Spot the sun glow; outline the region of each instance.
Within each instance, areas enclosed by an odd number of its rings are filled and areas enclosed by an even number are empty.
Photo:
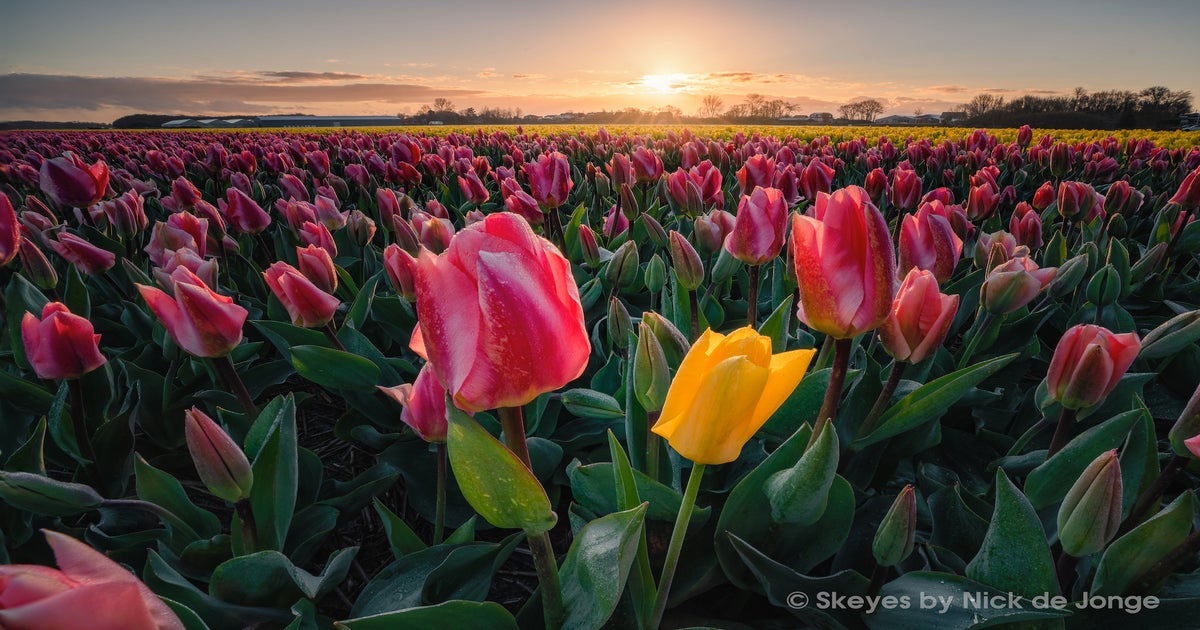
[[[688,87],[687,82],[690,77],[688,74],[680,73],[671,73],[667,74],[653,74],[643,75],[638,83],[641,86],[648,92],[658,94],[673,94],[685,91]]]

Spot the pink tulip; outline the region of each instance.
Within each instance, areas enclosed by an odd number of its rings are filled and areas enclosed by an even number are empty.
[[[86,318],[72,314],[66,306],[59,302],[51,302],[44,305],[40,319],[30,312],[26,312],[21,322],[21,333],[27,358],[40,378],[47,379],[72,379],[77,378],[103,365],[107,361],[97,348],[100,336],[94,333],[93,325]]]
[[[540,225],[544,220],[544,214],[537,200],[522,190],[514,179],[509,179],[502,188],[509,187],[507,182],[512,182],[516,184],[515,189],[504,197],[505,208],[510,212],[518,214],[524,218],[532,225]]]
[[[1187,208],[1193,208],[1200,207],[1200,168],[1197,169],[1188,174],[1181,183],[1175,195],[1170,198],[1169,203],[1179,204]]]
[[[623,212],[614,204],[606,215],[602,230],[606,238],[610,241],[628,230],[630,222]]]
[[[1013,258],[991,270],[988,274],[981,288],[981,302],[985,309],[994,314],[1006,314],[1018,310],[1033,300],[1057,274],[1057,268],[1040,268],[1026,254]]]
[[[43,530],[59,566],[58,570],[38,565],[0,565],[0,627],[10,630],[182,630],[184,626],[170,608],[132,573],[84,543],[59,532]]]
[[[297,246],[296,250],[299,270],[316,286],[327,293],[333,293],[338,285],[338,278],[333,260],[327,250],[314,245],[309,245],[302,248]]]
[[[734,228],[724,240],[724,249],[738,259],[750,265],[760,265],[776,257],[783,248],[787,225],[788,207],[780,190],[773,188],[755,187],[752,195],[742,197],[735,219]]]
[[[286,309],[293,325],[308,328],[321,327],[330,322],[341,301],[319,288],[302,273],[287,263],[280,261],[272,264],[263,274],[264,279],[274,295]]]
[[[981,186],[972,186],[969,191],[966,207],[966,215],[971,221],[982,222],[993,215],[1000,204],[1000,196],[991,185],[986,184]]]
[[[1045,210],[1049,205],[1055,201],[1056,197],[1055,189],[1051,182],[1045,182],[1035,191],[1031,205],[1039,212]]]
[[[446,390],[437,379],[431,363],[426,363],[421,369],[413,384],[406,383],[393,387],[376,386],[384,393],[403,406],[401,420],[416,432],[421,439],[429,443],[440,443],[446,441],[448,428],[446,398]]]
[[[286,173],[279,176],[278,183],[283,192],[283,198],[290,200],[293,199],[306,202],[310,200],[309,192],[302,181],[291,173]]]
[[[175,206],[175,210],[189,210],[202,200],[202,194],[193,183],[184,177],[179,177],[172,181],[171,188],[171,198],[174,202]]]
[[[1115,334],[1104,327],[1092,325],[1078,325],[1066,331],[1056,347],[1046,378],[1048,390],[1052,398],[1068,409],[1079,409],[1099,404],[1115,387],[1140,352],[1141,346],[1138,335],[1134,333]]]
[[[318,194],[313,204],[317,221],[325,226],[331,231],[335,231],[345,226],[348,219],[348,214],[340,211],[336,198],[325,195]]]
[[[114,266],[116,259],[115,254],[94,245],[80,237],[68,232],[60,232],[56,240],[49,242],[50,247],[63,258],[74,265],[81,271],[90,275],[100,274]]]
[[[855,185],[829,195],[822,193],[817,198],[813,217],[796,214],[792,220],[792,240],[800,299],[797,316],[809,327],[839,339],[848,338],[876,328],[887,318],[892,303],[896,271],[895,254],[884,218],[871,202],[866,191]]]
[[[697,218],[693,226],[693,230],[698,248],[701,254],[707,257],[718,251],[723,245],[726,238],[733,230],[736,222],[734,215],[722,210],[715,210]]]
[[[253,483],[253,476],[250,464],[244,452],[230,436],[207,415],[194,406],[184,413],[185,423],[185,437],[188,450],[201,480],[212,495],[233,503],[249,498]]]
[[[128,238],[141,232],[148,224],[148,219],[144,211],[144,204],[142,196],[132,190],[118,197],[98,204],[92,207],[91,212],[95,220],[98,215],[104,217],[118,235]]]
[[[865,176],[864,187],[868,192],[869,196],[873,203],[880,204],[888,189],[888,180],[882,168],[875,168]]]
[[[16,257],[20,249],[21,227],[14,208],[7,195],[0,193],[0,267],[6,265]]]
[[[446,252],[438,256],[422,251],[419,256],[416,278],[417,312],[425,348],[437,375],[460,408],[469,411],[524,405],[543,393],[560,388],[581,375],[587,364],[590,347],[577,287],[566,259],[547,241],[535,235],[526,221],[511,213],[495,213],[457,233]]]
[[[921,178],[914,170],[898,168],[893,171],[891,187],[891,202],[893,206],[903,209],[911,209],[916,208],[921,197],[923,184]]]
[[[663,163],[657,154],[653,151],[644,147],[638,147],[630,157],[630,160],[635,178],[638,183],[655,183],[662,177],[663,171]]]
[[[419,211],[413,211],[411,223],[418,236],[419,242],[435,254],[439,254],[448,248],[455,232],[453,224],[447,219],[435,216]]]
[[[930,272],[914,268],[908,272],[898,291],[889,315],[879,330],[880,339],[885,350],[897,360],[915,364],[932,355],[943,342],[955,317],[960,296],[951,296],[940,293],[937,279]]]
[[[384,266],[389,280],[394,290],[409,302],[415,301],[415,274],[417,259],[397,244],[393,243],[384,249]]]
[[[1008,261],[1014,257],[1018,245],[1015,235],[1002,230],[988,234],[982,234],[977,241],[974,251],[974,260],[977,267],[985,271],[992,271],[987,266],[990,260],[993,267]]]
[[[688,173],[692,180],[699,186],[701,199],[706,208],[724,209],[724,192],[722,186],[723,180],[720,169],[708,160],[706,160],[689,169]]]
[[[1009,224],[1009,230],[1020,245],[1024,245],[1032,251],[1036,250],[1043,245],[1043,237],[1042,233],[1043,225],[1039,214],[1026,202],[1019,202],[1015,208]]]
[[[184,267],[193,273],[209,286],[216,286],[218,271],[217,261],[213,259],[205,259],[198,256],[192,249],[183,248],[176,250],[169,250],[164,257],[162,267],[154,269],[154,274],[156,279],[162,287],[167,288],[173,291],[173,281],[170,274],[177,268]]]
[[[379,213],[384,225],[388,226],[392,225],[393,217],[398,216],[402,216],[399,204],[399,200],[395,191],[387,188],[380,187],[376,189],[375,196]]]
[[[201,357],[219,357],[227,355],[241,342],[242,328],[248,312],[229,297],[218,294],[211,289],[196,275],[184,267],[178,267],[170,274],[174,284],[174,298],[156,288],[137,284],[139,291],[176,343],[190,354]]]
[[[226,193],[228,204],[223,200],[218,200],[221,212],[230,223],[242,233],[253,234],[264,231],[269,225],[272,219],[254,200],[241,191],[235,188],[229,188]]]
[[[775,175],[775,161],[767,156],[759,154],[749,157],[736,174],[741,190],[742,195],[747,196],[751,194],[756,187],[769,187],[773,186]]]
[[[529,181],[530,195],[539,204],[547,209],[555,209],[565,204],[569,193],[573,187],[569,162],[566,156],[558,152],[540,155],[536,162],[525,164],[524,171]]]
[[[899,263],[898,272],[906,274],[914,268],[932,272],[939,283],[943,283],[950,279],[957,264],[963,248],[963,242],[954,232],[949,221],[943,216],[933,213],[930,209],[931,204],[924,204],[915,215],[910,214],[903,217],[899,241]]]
[[[467,200],[476,205],[481,205],[487,201],[489,197],[489,193],[485,186],[474,171],[468,171],[465,175],[457,177],[458,184],[463,195]]]
[[[306,246],[316,246],[326,250],[332,258],[337,256],[337,248],[331,233],[327,227],[321,223],[306,222],[302,227],[299,235],[301,243]]]
[[[44,160],[39,171],[39,184],[42,191],[59,205],[85,209],[102,200],[108,187],[109,174],[108,165],[102,161],[98,161],[90,166],[86,165],[78,156],[69,153],[69,157],[61,157]]]
[[[802,171],[799,184],[804,199],[813,200],[818,198],[820,193],[829,193],[832,189],[832,181],[836,171],[821,160],[812,160]]]

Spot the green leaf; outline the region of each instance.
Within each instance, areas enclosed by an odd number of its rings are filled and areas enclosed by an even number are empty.
[[[1044,463],[1029,473],[1024,487],[1025,495],[1035,509],[1040,509],[1062,500],[1083,471],[1100,454],[1118,447],[1125,441],[1135,420],[1142,414],[1141,410],[1133,410],[1114,417],[1080,434]]]
[[[46,414],[55,397],[45,389],[33,383],[18,378],[4,371],[0,371],[0,394],[6,402],[10,402],[15,405],[38,414]]]
[[[299,475],[295,414],[296,410],[294,398],[290,395],[282,398],[261,448],[256,454],[251,467],[255,482],[249,499],[256,522],[257,545],[259,549],[280,550],[287,536],[295,508]],[[235,550],[247,541],[240,541],[240,527],[233,527]],[[261,415],[255,426],[264,420]]]
[[[879,426],[868,435],[853,442],[850,448],[856,450],[913,429],[925,423],[936,420],[968,392],[1017,358],[1019,354],[1014,353],[995,358],[945,375],[920,387],[887,410],[879,420]]]
[[[199,538],[210,538],[221,533],[221,525],[217,517],[211,513],[196,506],[188,497],[179,481],[173,476],[150,465],[140,455],[134,460],[136,488],[136,493],[139,499],[161,506],[188,524],[188,528]],[[181,537],[182,532],[167,523],[172,532],[174,544],[180,549],[196,539]]]
[[[393,554],[395,558],[399,559],[405,555],[425,549],[427,547],[405,521],[396,515],[377,499],[373,499],[374,508],[381,520]]]
[[[1059,592],[1053,561],[1042,525],[1034,509],[1027,499],[1008,478],[1002,469],[996,469],[996,501],[989,528],[979,552],[967,567],[966,576],[1002,591],[1009,591],[1028,597]]]
[[[625,414],[618,401],[608,394],[590,389],[572,389],[563,392],[560,399],[566,410],[577,417],[586,418],[611,419],[624,418]]]
[[[600,629],[612,614],[622,594],[640,542],[647,503],[634,508],[602,517],[589,523],[578,532],[559,571],[562,583],[563,604],[568,612],[563,627]]]
[[[522,529],[532,534],[542,533],[552,528],[557,520],[545,491],[531,471],[506,447],[492,436],[472,418],[448,403],[448,436],[447,440],[450,462],[463,495],[474,509],[495,527]]]
[[[265,551],[234,558],[217,567],[212,575],[209,588],[210,594],[221,600],[235,605],[286,608],[303,596],[317,601],[344,580],[359,547],[352,547],[332,553],[321,575],[315,576],[297,567],[284,555],[275,551]]]
[[[19,448],[14,451],[5,464],[4,468],[11,472],[24,472],[45,475],[44,445],[47,428],[47,420],[43,417],[38,422],[29,438]]]
[[[327,337],[318,330],[303,328],[284,322],[271,320],[249,321],[269,342],[273,344],[283,357],[290,357],[291,348],[296,346],[309,345],[327,347],[331,344]]]
[[[500,543],[469,543],[455,546],[444,544],[411,553],[385,567],[363,588],[351,611],[353,616],[368,616],[402,610],[426,604],[437,603],[440,598],[482,600],[486,597],[494,573],[509,556],[521,538],[522,533],[515,533]]]
[[[177,572],[153,550],[149,550],[143,575],[144,583],[158,595],[172,600],[186,606],[201,616],[212,630],[239,630],[261,623],[284,625],[291,621],[292,616],[278,609],[239,606],[224,602],[198,589],[186,578]]]
[[[346,352],[313,345],[292,346],[292,364],[301,376],[319,385],[335,390],[368,391],[373,389],[378,382],[381,369],[368,359]]]
[[[784,299],[759,328],[759,334],[766,336],[771,339],[773,353],[780,353],[787,350],[787,328],[793,316],[792,303],[792,296],[788,295]]]
[[[427,628],[485,628],[489,630],[517,630],[518,626],[510,613],[497,603],[487,602],[450,601],[438,605],[412,608],[361,618],[335,622],[335,627],[347,630],[423,630]]]
[[[645,528],[643,527],[638,537],[638,543],[636,551],[636,564],[630,577],[630,591],[639,619],[648,616],[656,593],[656,588],[649,559]],[[617,509],[624,511],[632,509],[641,504],[635,476],[630,461],[611,429],[608,433],[610,456],[613,463],[614,483],[617,489],[616,496]]]
[[[1187,538],[1191,529],[1194,499],[1193,493],[1189,491],[1180,495],[1167,507],[1153,517],[1111,543],[1105,551],[1098,566],[1091,590],[1097,595],[1123,595],[1136,580]]]
[[[0,497],[13,507],[39,514],[58,516],[69,516],[92,510],[101,506],[103,499],[91,486],[76,483],[60,481],[35,473],[0,471]]]
[[[758,434],[776,442],[782,442],[788,439],[799,430],[803,424],[814,424],[831,377],[831,370],[827,368],[812,372],[803,378],[797,387],[760,430]],[[851,379],[847,377],[846,382],[851,383]]]
[[[1026,627],[1015,623],[1068,617],[1073,613],[1068,609],[1057,609],[1026,599],[1018,599],[1018,606],[1008,607],[1009,593],[957,575],[937,572],[918,571],[907,573],[883,586],[879,595],[895,597],[899,603],[908,602],[909,606],[882,607],[865,618],[871,630],[908,630],[915,628],[934,630],[956,630],[991,627],[1003,624],[1007,627]]]
[[[601,462],[568,469],[568,476],[576,501],[598,514],[608,514],[620,510],[617,500],[617,489],[611,462]],[[683,497],[675,490],[654,480],[637,470],[632,470],[638,497],[650,503],[647,519],[671,522],[675,520]],[[711,506],[695,507],[689,521],[692,528],[703,525],[711,515]]]

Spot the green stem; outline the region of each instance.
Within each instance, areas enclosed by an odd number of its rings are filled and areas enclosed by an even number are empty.
[[[523,407],[502,407],[497,409],[501,424],[506,446],[532,471],[532,467],[526,439],[523,416]]]
[[[1064,409],[1060,417],[1054,434],[1051,440],[1047,454],[1047,460],[1059,451],[1069,440],[1069,436],[1077,414],[1077,410],[1071,409]]]
[[[1173,453],[1171,458],[1155,480],[1137,500],[1125,521],[1122,524],[1118,532],[1118,536],[1122,535],[1135,527],[1141,520],[1157,503],[1160,497],[1189,462],[1188,458]]]
[[[91,440],[90,433],[87,428],[86,412],[83,400],[83,394],[81,382],[77,378],[67,380],[71,409],[71,414],[76,441],[84,458],[90,461],[94,471],[98,470],[97,458]]]
[[[747,298],[747,326],[755,328],[757,323],[758,290],[760,270],[760,265],[751,265],[748,270],[749,280],[749,288]]]
[[[659,627],[668,602],[670,591],[690,517],[698,495],[701,480],[706,464],[695,463],[690,473],[684,496],[679,510],[670,541],[651,616],[647,627],[653,630]]]
[[[213,364],[220,378],[225,384],[237,397],[248,419],[252,421],[258,417],[259,411],[237,371],[228,354],[224,356],[212,358]]]
[[[239,518],[241,528],[243,544],[247,553],[252,553],[257,551],[257,527],[253,511],[248,499],[243,499],[235,503],[235,510]]]
[[[888,567],[881,566],[876,562],[872,571],[867,592],[867,597],[877,596],[886,580],[888,572]]]
[[[527,532],[527,540],[533,559],[541,590],[545,627],[549,630],[558,630],[562,625],[566,617],[557,565],[548,533],[532,534]]]
[[[691,323],[691,332],[690,341],[693,342],[698,339],[701,333],[700,329],[699,312],[699,301],[696,289],[690,289],[688,293]]]
[[[874,428],[876,422],[882,415],[889,405],[903,373],[908,364],[900,361],[895,361],[883,388],[872,408],[858,430],[856,436],[861,437],[869,434]]]
[[[1075,573],[1079,558],[1062,551],[1057,560],[1055,567],[1060,587],[1061,594],[1072,599],[1073,586],[1075,581]]]
[[[346,349],[345,347],[338,338],[334,329],[332,321],[330,321],[322,330],[325,335],[330,341],[336,349],[346,353]]]
[[[1130,592],[1141,593],[1148,592],[1168,577],[1179,567],[1193,558],[1200,549],[1200,529],[1189,535],[1183,542],[1172,550],[1138,579],[1129,590]]]
[[[436,510],[433,539],[434,546],[440,544],[443,540],[445,524],[445,514],[447,490],[447,445],[445,441],[436,442],[437,478]]]
[[[977,349],[981,339],[987,336],[994,320],[993,314],[989,311],[983,310],[983,315],[978,321],[978,328],[973,327],[968,333],[969,338],[958,363],[958,370],[967,366],[972,356]]]
[[[823,402],[810,438],[808,446],[811,447],[821,432],[825,425],[832,422],[838,411],[853,342],[852,338],[834,340],[834,356],[830,379]]]
[[[656,481],[658,481],[660,441],[660,437],[651,430],[656,423],[660,416],[661,411],[649,411],[647,414],[647,473],[650,478]]]
[[[1021,450],[1050,423],[1044,418],[1042,418],[1025,432],[1013,445],[1007,453],[1008,456],[1014,456],[1020,454]]]

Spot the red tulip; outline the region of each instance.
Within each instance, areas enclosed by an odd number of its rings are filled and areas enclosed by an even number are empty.
[[[910,214],[903,217],[899,241],[899,273],[907,273],[913,268],[931,271],[939,282],[946,282],[952,276],[962,251],[963,242],[954,232],[948,219],[931,211],[930,204],[924,204],[915,215]]]
[[[42,191],[59,205],[85,209],[102,200],[108,187],[109,174],[108,165],[101,160],[88,167],[79,157],[68,153],[69,157],[50,158],[42,162],[39,174],[39,184]]]
[[[248,313],[244,308],[235,303],[232,298],[218,294],[211,289],[196,275],[184,267],[178,267],[170,274],[174,284],[174,298],[156,288],[137,284],[141,294],[177,344],[190,354],[201,357],[219,357],[227,355],[241,342],[242,328]]]
[[[1057,198],[1058,205],[1057,210],[1061,217],[1069,219],[1090,214],[1096,192],[1090,185],[1079,182],[1069,181],[1059,183]]]
[[[411,302],[415,300],[415,274],[417,259],[397,244],[393,243],[384,249],[384,266],[389,280],[395,291],[405,299]]]
[[[171,188],[171,198],[175,205],[174,209],[179,211],[192,209],[196,204],[202,200],[202,194],[191,181],[181,176],[172,181]]]
[[[668,176],[668,193],[672,202],[679,213],[689,216],[694,216],[703,210],[703,202],[699,185],[693,179],[688,172],[680,168]]]
[[[724,205],[724,192],[722,186],[723,179],[720,170],[710,160],[706,160],[689,169],[688,173],[692,180],[699,186],[701,199],[705,207],[723,209]]]
[[[307,152],[304,156],[310,171],[317,179],[324,179],[329,175],[330,163],[330,158],[327,152],[319,150]]]
[[[985,184],[981,186],[972,186],[969,191],[967,204],[965,209],[967,217],[972,221],[982,222],[991,216],[999,206],[1000,196],[991,185]]]
[[[532,225],[537,225],[542,223],[544,219],[544,214],[537,200],[522,190],[514,179],[507,180],[502,189],[510,186],[506,182],[513,182],[515,189],[504,197],[505,208],[509,211],[521,215]]]
[[[1187,208],[1191,208],[1200,207],[1200,168],[1198,168],[1186,176],[1175,194],[1168,202],[1181,205]]]
[[[489,197],[489,193],[485,186],[474,171],[469,171],[463,176],[458,176],[457,179],[460,189],[463,195],[467,200],[476,205],[481,205],[487,201]]]
[[[775,175],[775,161],[764,155],[758,154],[749,157],[736,174],[741,190],[741,194],[748,196],[758,187],[769,187],[773,186]]]
[[[638,147],[629,158],[632,165],[633,173],[638,183],[653,183],[658,181],[661,177],[663,173],[663,163],[657,154],[651,150],[644,147]]]
[[[286,309],[293,325],[309,328],[320,327],[330,322],[340,302],[337,298],[321,290],[299,271],[287,263],[280,261],[272,264],[262,275],[274,295]]]
[[[780,190],[773,188],[755,187],[752,195],[742,197],[735,219],[734,228],[724,240],[724,249],[738,259],[750,265],[760,265],[776,257],[784,246],[787,223],[788,207]]]
[[[338,278],[335,266],[329,253],[325,249],[312,245],[296,248],[298,268],[307,278],[323,291],[333,293],[338,287]]]
[[[867,191],[873,203],[880,204],[884,196],[887,192],[888,184],[888,180],[882,168],[875,168],[866,175],[864,182],[864,187]]]
[[[0,193],[0,266],[4,266],[16,257],[20,249],[21,227],[14,208],[7,195]]]
[[[58,570],[39,565],[0,565],[0,627],[11,630],[180,630],[185,627],[167,605],[163,602],[131,572],[84,543],[59,532],[43,530],[59,566]]]
[[[908,272],[898,291],[887,319],[879,330],[880,339],[885,350],[897,360],[915,364],[932,355],[943,342],[957,311],[959,296],[951,296],[940,293],[937,279],[930,272],[914,268]]]
[[[573,186],[569,162],[566,156],[558,152],[540,155],[536,162],[529,163],[524,166],[524,172],[528,178],[531,197],[539,204],[546,209],[555,209],[566,203],[567,197]]]
[[[829,193],[832,189],[832,181],[836,171],[821,160],[812,160],[802,171],[799,184],[804,199],[813,200],[817,199],[820,193]]]
[[[431,443],[446,442],[448,425],[446,402],[446,390],[437,379],[431,363],[425,363],[412,385],[407,383],[392,387],[376,386],[383,392],[403,406],[401,420],[412,429],[425,441]]]
[[[1024,245],[1032,251],[1041,247],[1044,241],[1042,233],[1043,225],[1039,214],[1026,202],[1020,202],[1015,208],[1009,224],[1009,230],[1020,245]]]
[[[606,238],[610,241],[626,231],[630,225],[630,221],[622,211],[614,204],[606,215],[602,230]]]
[[[1031,205],[1040,212],[1046,209],[1049,205],[1055,201],[1056,195],[1054,187],[1051,182],[1045,182],[1035,191]]]
[[[848,338],[876,328],[887,318],[892,302],[896,270],[895,254],[884,218],[871,202],[865,190],[855,185],[829,194],[818,194],[814,210],[815,218],[797,214],[792,218],[792,238],[800,300],[797,316],[810,327],[838,338]]]
[[[587,365],[590,347],[577,287],[567,262],[553,245],[534,234],[526,221],[511,213],[497,213],[460,231],[442,255],[420,252],[416,277],[417,311],[425,346],[438,378],[461,408],[468,411],[523,405],[545,392],[558,389],[578,377]]]
[[[303,245],[308,246],[316,246],[326,250],[332,258],[337,256],[337,249],[336,244],[329,230],[324,224],[320,223],[307,222],[302,225],[300,235],[300,239]]]
[[[227,433],[208,416],[194,406],[185,412],[185,435],[187,447],[200,478],[211,494],[232,503],[248,498],[253,485],[253,476],[250,464],[245,454]]]
[[[891,202],[893,206],[903,209],[909,209],[916,208],[921,197],[923,183],[920,176],[914,170],[898,168],[893,171],[891,187]]]
[[[72,314],[66,306],[59,302],[51,302],[44,305],[40,319],[30,312],[26,312],[21,322],[21,332],[27,358],[40,378],[47,379],[72,379],[77,378],[103,365],[107,361],[97,348],[100,336],[94,333],[93,325],[86,318]]]
[[[241,191],[235,188],[229,188],[226,193],[228,204],[223,200],[218,200],[221,212],[230,223],[242,233],[252,234],[264,231],[271,222],[270,216],[251,198]]]
[[[307,202],[310,198],[309,193],[303,182],[295,176],[289,173],[280,175],[278,182],[283,192],[283,197],[289,200],[293,199]]]
[[[1046,377],[1048,391],[1053,399],[1069,409],[1080,409],[1098,404],[1112,391],[1140,352],[1141,345],[1137,333],[1115,334],[1104,327],[1092,325],[1078,325],[1066,331],[1057,345]]]
[[[49,241],[50,247],[59,255],[74,265],[81,271],[90,275],[96,275],[110,269],[115,263],[116,258],[115,254],[94,245],[80,237],[68,232],[60,232],[56,240]]]

